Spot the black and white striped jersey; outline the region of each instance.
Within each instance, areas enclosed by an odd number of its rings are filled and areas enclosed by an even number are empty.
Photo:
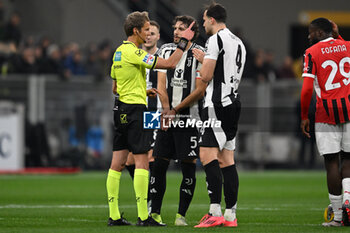
[[[147,85],[146,89],[148,90],[152,88],[157,88],[157,71],[152,69],[146,69],[146,85]],[[147,106],[149,111],[157,111],[158,108],[160,111],[161,106],[160,101],[158,95],[154,98],[151,98],[147,97]]]
[[[192,42],[191,48],[183,53],[182,57],[177,65],[175,69],[163,70],[159,70],[159,72],[165,72],[167,75],[167,91],[169,99],[169,105],[171,108],[175,107],[185,99],[195,88],[196,78],[200,78],[199,71],[201,67],[201,63],[193,56],[192,49],[195,48],[204,51],[204,48]],[[172,53],[176,50],[177,46],[175,43],[169,43],[163,45],[160,49],[158,53],[160,57],[166,59],[170,57]],[[181,110],[179,114],[191,116],[193,118],[199,116],[199,108],[201,107],[200,100],[191,106],[187,108]]]
[[[213,78],[210,82],[206,90],[206,93],[204,107],[211,107],[214,105],[224,107],[232,104],[233,100],[237,95],[238,88],[242,75],[246,59],[246,50],[244,45],[240,39],[232,33],[229,29],[225,28],[225,29],[220,30],[209,38],[206,43],[206,53],[204,59],[211,59],[216,60],[216,66],[214,72]]]
[[[157,70],[153,69],[146,69],[146,90],[148,90],[152,88],[157,88],[157,79],[158,81],[157,74]],[[151,98],[147,97],[147,106],[149,111],[157,111],[159,108],[159,112],[161,108],[161,105],[158,94],[155,98]],[[158,49],[155,54],[157,57],[157,52],[160,50]]]

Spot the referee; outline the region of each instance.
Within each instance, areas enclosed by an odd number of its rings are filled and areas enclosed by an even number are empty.
[[[109,213],[108,226],[131,225],[128,221],[120,215],[118,204],[121,172],[125,166],[129,151],[135,155],[134,187],[136,198],[138,214],[137,226],[165,226],[148,216],[147,199],[149,169],[147,153],[149,150],[152,137],[152,131],[147,131],[143,129],[143,112],[147,110],[146,93],[146,68],[150,69],[157,68],[163,69],[174,68],[180,59],[188,43],[192,38],[194,34],[191,30],[192,25],[184,32],[176,50],[171,57],[165,60],[152,55],[139,48],[149,34],[150,26],[150,21],[147,12],[134,12],[128,15],[124,23],[124,28],[127,38],[116,50],[113,57],[113,63],[111,69],[111,77],[113,80],[113,91],[119,93],[119,98],[114,109],[114,126],[113,155],[111,164],[107,178],[107,189],[109,208]]]

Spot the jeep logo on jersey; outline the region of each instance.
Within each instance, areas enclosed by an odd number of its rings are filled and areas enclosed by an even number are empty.
[[[157,109],[156,113],[155,111],[150,111],[144,112],[143,117],[143,128],[146,129],[160,129],[160,124],[161,120],[160,119],[161,114]]]
[[[9,134],[1,134],[0,137],[0,157],[5,158],[6,158],[10,157],[11,153],[10,146],[12,140]]]

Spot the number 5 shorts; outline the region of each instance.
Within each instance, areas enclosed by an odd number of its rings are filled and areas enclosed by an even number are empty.
[[[178,127],[174,128],[169,128],[167,131],[159,130],[158,131],[155,143],[153,150],[153,156],[158,157],[177,160],[194,159],[198,158],[199,153],[198,140],[199,136],[198,132],[196,128],[181,128]]]

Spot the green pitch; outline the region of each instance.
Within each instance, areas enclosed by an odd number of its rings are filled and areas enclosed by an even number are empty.
[[[209,202],[205,184],[204,173],[197,172],[197,185],[194,198],[186,217],[190,227],[175,227],[173,224],[178,202],[178,188],[181,181],[180,173],[172,172],[168,173],[167,180],[168,185],[162,208],[162,219],[169,226],[165,228],[157,228],[153,227],[143,228],[134,226],[122,227],[107,227],[108,210],[105,185],[107,172],[89,173],[83,173],[75,175],[61,175],[41,176],[37,175],[19,176],[0,176],[0,232],[41,232],[45,233],[64,232],[70,233],[75,232],[160,232],[164,233],[171,232],[267,232],[348,232],[350,228],[327,229],[320,226],[323,221],[323,210],[328,204],[328,196],[326,187],[325,172],[321,171],[313,172],[287,171],[267,172],[240,172],[240,185],[237,214],[238,218],[238,229],[220,227],[205,229],[198,229],[192,228],[208,210]],[[131,180],[126,172],[122,175],[120,195],[120,209],[128,220],[135,223],[137,217],[134,193]]]

